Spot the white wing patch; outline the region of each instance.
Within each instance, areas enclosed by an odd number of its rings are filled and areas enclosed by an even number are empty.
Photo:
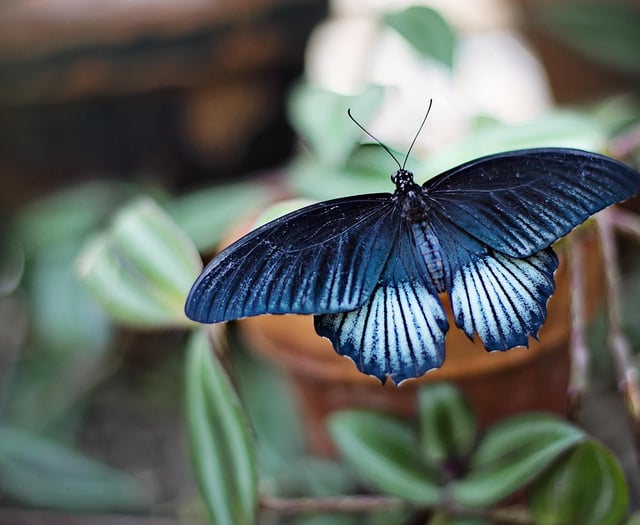
[[[329,338],[339,353],[350,357],[361,371],[376,376],[384,382],[389,376],[397,384],[405,379],[419,376],[431,369],[440,367],[444,360],[444,341],[448,325],[447,318],[439,298],[420,283],[415,281],[403,281],[399,283],[380,284],[374,291],[368,302],[358,309],[350,312],[315,316],[316,331],[321,335]]]
[[[521,259],[510,257],[497,252],[472,256],[452,277],[451,302],[456,325],[460,328],[471,338],[477,333],[487,350],[505,350],[518,346],[528,346],[528,334],[536,337],[539,329],[546,317],[546,304],[554,289],[553,274],[557,267],[557,258],[553,250],[549,248],[531,256]]]

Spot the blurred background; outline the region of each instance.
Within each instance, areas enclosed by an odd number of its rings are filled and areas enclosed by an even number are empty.
[[[84,0],[5,0],[0,3],[0,515],[0,523],[81,523],[81,512],[92,512],[96,523],[199,523],[205,520],[187,457],[183,416],[183,350],[189,325],[183,319],[140,329],[101,306],[79,280],[79,260],[90,240],[110,225],[117,210],[141,195],[153,197],[208,257],[233,227],[283,195],[318,199],[385,188],[394,163],[385,160],[372,180],[329,173],[337,161],[312,165],[303,161],[305,153],[330,155],[331,126],[352,126],[343,111],[350,100],[362,122],[382,141],[405,152],[432,97],[435,104],[414,155],[428,160],[416,172],[420,179],[501,145],[524,144],[570,145],[608,152],[637,167],[640,156],[640,7],[635,1],[451,0],[416,1],[386,0],[125,0],[97,3]],[[609,358],[603,348],[604,316],[601,311],[592,324],[593,378],[580,421],[615,450],[637,495],[640,491],[637,461]],[[272,465],[287,447],[305,455],[304,434],[289,393],[275,371],[240,351],[237,366],[245,398],[259,404],[260,392],[269,392],[278,408],[251,408],[275,441]],[[637,241],[622,242],[624,327],[638,363],[640,268]],[[414,5],[428,5],[445,20],[447,29],[424,54],[392,15]],[[300,469],[315,473],[304,479],[265,476],[283,492],[321,480],[341,479],[341,472],[306,458]],[[330,93],[342,101],[336,114],[320,115],[308,93]],[[504,126],[485,143],[479,130],[497,123]],[[360,137],[358,130],[346,133],[347,143]],[[334,119],[315,130],[311,122]]]

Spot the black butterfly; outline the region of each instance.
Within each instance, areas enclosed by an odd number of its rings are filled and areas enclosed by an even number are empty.
[[[528,345],[528,335],[536,336],[546,316],[546,303],[554,291],[554,274],[559,262],[550,245],[598,210],[628,198],[640,190],[640,173],[606,156],[575,149],[541,148],[498,153],[471,161],[443,173],[420,186],[413,181],[413,174],[402,167],[390,177],[396,187],[394,193],[360,195],[321,202],[286,215],[258,228],[222,251],[208,264],[191,289],[184,311],[194,321],[214,323],[263,314],[314,314],[317,333],[330,339],[338,353],[350,357],[362,372],[398,383],[443,365],[444,341],[449,324],[438,294],[448,292],[456,325],[472,340],[476,332],[487,350],[493,351]]]

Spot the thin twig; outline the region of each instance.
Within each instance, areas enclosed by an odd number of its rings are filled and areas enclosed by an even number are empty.
[[[293,515],[311,513],[361,513],[384,510],[429,511],[440,512],[450,516],[483,518],[493,522],[508,523],[516,525],[530,525],[535,523],[526,507],[521,506],[481,509],[470,509],[462,507],[444,505],[440,507],[422,506],[393,496],[371,495],[351,495],[319,498],[276,498],[263,496],[260,501],[261,510],[276,512],[281,515]]]
[[[61,511],[0,507],[0,525],[85,525],[89,523],[93,525],[204,525],[204,521],[172,517],[98,513],[86,513]]]
[[[640,217],[634,213],[630,212],[618,207],[606,211],[607,216],[606,219],[619,231],[633,236],[640,240]]]
[[[308,513],[359,513],[380,510],[417,510],[418,507],[412,505],[403,499],[391,496],[371,495],[350,495],[346,496],[324,497],[279,498],[262,496],[260,500],[260,506],[262,510],[270,510],[284,515]]]
[[[506,523],[516,525],[534,525],[536,522],[526,507],[522,506],[507,507],[483,509],[462,509],[458,512],[450,513],[453,515],[461,517],[476,517],[494,523]]]
[[[638,382],[638,372],[632,360],[629,344],[622,331],[620,278],[613,219],[610,210],[606,210],[595,216],[596,223],[598,227],[604,261],[605,286],[607,291],[608,343],[615,365],[618,384],[618,388],[622,395],[636,436],[636,446],[640,447],[640,388]]]
[[[585,337],[585,282],[583,261],[584,253],[582,245],[574,235],[570,235],[566,238],[567,244],[566,252],[569,265],[570,279],[571,336],[570,342],[571,374],[568,392],[568,405],[567,410],[570,418],[576,419],[587,384],[589,371],[589,355]]]
[[[627,158],[633,154],[633,152],[640,148],[640,125],[635,125],[611,141],[608,148],[614,158],[621,159]]]

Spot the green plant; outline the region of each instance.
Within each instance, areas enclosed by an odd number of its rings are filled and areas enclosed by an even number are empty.
[[[421,391],[419,412],[413,422],[401,421],[379,413],[352,411],[336,414],[329,426],[346,463],[307,457],[297,417],[278,374],[242,353],[236,340],[227,353],[223,327],[200,328],[185,318],[181,309],[190,284],[202,267],[199,255],[213,252],[235,222],[264,208],[274,197],[263,183],[222,185],[174,198],[156,190],[154,199],[139,196],[141,190],[100,183],[66,191],[20,214],[3,245],[7,252],[0,269],[0,296],[22,292],[34,336],[21,335],[20,352],[32,357],[9,369],[0,401],[3,419],[0,429],[0,488],[4,495],[31,505],[94,511],[144,508],[149,499],[142,486],[130,477],[84,456],[77,448],[77,432],[89,395],[119,365],[111,349],[120,325],[137,330],[177,330],[189,332],[185,379],[187,424],[194,472],[212,523],[252,523],[259,511],[262,523],[275,523],[282,516],[295,516],[296,523],[388,523],[429,515],[431,524],[487,523],[491,520],[549,523],[620,523],[626,511],[626,487],[615,457],[575,426],[543,414],[525,415],[500,423],[480,433],[465,401],[450,385],[438,385]],[[309,149],[286,166],[285,184],[291,194],[314,200],[349,194],[388,191],[392,163],[385,152],[373,144],[356,144],[361,132],[345,117],[348,106],[365,125],[383,103],[385,90],[369,85],[361,95],[349,97],[303,82],[291,93],[289,119]],[[507,124],[478,113],[464,136],[424,159],[417,153],[407,163],[420,182],[464,160],[505,149],[553,145],[609,150],[638,122],[638,107],[618,98],[587,110],[554,110],[522,125]],[[390,28],[406,40],[421,59],[434,60],[448,70],[455,70],[457,37],[444,19],[431,9],[414,7],[379,17],[379,27]],[[636,72],[635,47],[619,43],[607,50],[584,41],[581,28],[569,34],[586,52],[611,62],[621,48],[624,53],[617,67]],[[588,27],[600,27],[600,11],[592,11]],[[553,22],[560,31],[568,21],[564,14]],[[98,309],[84,291],[90,290],[104,310]],[[83,284],[79,286],[72,273],[73,261]],[[626,222],[629,230],[640,232],[637,223]],[[640,150],[637,145],[623,152],[630,156]],[[627,29],[619,37],[636,38]],[[70,308],[60,308],[60,296]],[[637,514],[627,524],[638,523]],[[21,303],[21,319],[27,316]]]
[[[236,380],[228,375],[229,354],[226,346],[224,325],[197,329],[178,312],[190,281],[200,270],[196,257],[183,258],[194,249],[175,251],[175,246],[186,246],[191,242],[159,207],[146,199],[136,201],[118,215],[111,228],[101,235],[101,245],[118,254],[117,279],[93,280],[94,273],[102,274],[102,262],[91,243],[79,265],[84,279],[93,286],[100,282],[99,297],[108,304],[112,313],[123,312],[129,323],[145,328],[151,319],[155,327],[180,325],[192,330],[186,364],[187,416],[193,464],[200,489],[213,523],[252,524],[259,509],[289,513],[363,511],[380,505],[389,512],[433,514],[433,523],[460,523],[470,517],[481,523],[491,519],[532,520],[542,523],[620,523],[627,510],[627,488],[618,463],[608,451],[575,426],[545,414],[526,414],[498,423],[480,434],[465,400],[451,385],[441,384],[426,388],[420,393],[418,414],[414,425],[382,414],[354,410],[336,414],[330,421],[331,434],[353,472],[369,486],[392,498],[368,495],[346,496],[340,493],[356,490],[356,482],[341,487],[330,499],[293,500],[270,497],[258,491],[258,464],[262,464],[260,476],[279,470],[280,476],[266,478],[284,480],[286,453],[280,455],[280,467],[273,470],[274,456],[265,462],[264,443],[257,448],[254,439],[261,441],[261,434],[254,431],[233,383],[242,382],[243,366],[235,366]],[[530,506],[499,506],[503,500],[527,488]],[[144,239],[154,239],[153,256],[141,257],[127,248],[128,243],[139,247]],[[144,305],[148,303],[163,310],[163,316],[149,318],[146,305],[133,310],[131,304]],[[133,304],[117,291],[121,289],[136,292],[138,300]],[[182,276],[176,273],[169,283],[164,277],[182,260]],[[264,408],[264,396],[248,394],[251,405],[262,400]],[[138,288],[133,287],[127,276],[138,276]],[[251,388],[259,388],[260,381],[254,372]],[[166,288],[166,301],[158,301],[158,294]],[[262,417],[253,407],[253,419]],[[304,457],[298,444],[297,458]],[[279,407],[275,397],[268,398]],[[294,427],[285,425],[284,433]],[[267,428],[263,421],[257,427]]]

